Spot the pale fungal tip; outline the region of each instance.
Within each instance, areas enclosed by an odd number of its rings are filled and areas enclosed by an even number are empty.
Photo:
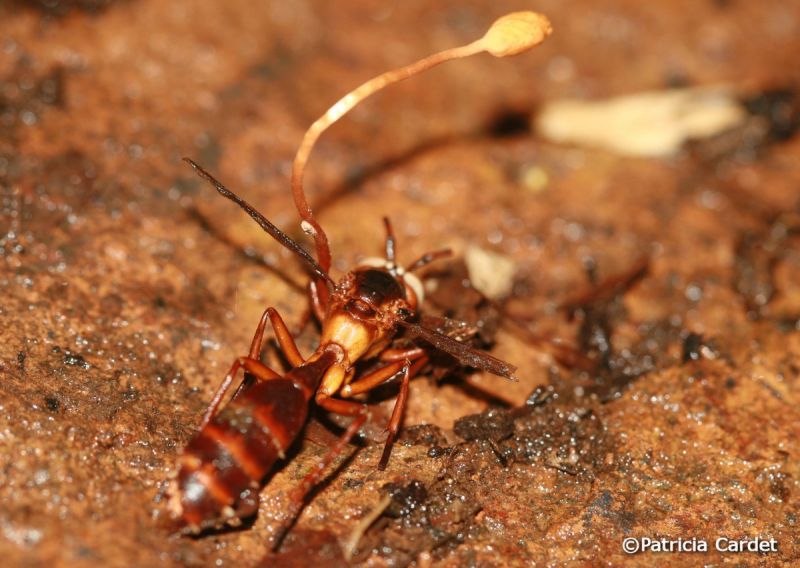
[[[552,26],[548,18],[541,14],[530,11],[522,11],[508,14],[495,21],[480,41],[486,51],[497,57],[502,57],[519,54],[538,45],[552,32]]]

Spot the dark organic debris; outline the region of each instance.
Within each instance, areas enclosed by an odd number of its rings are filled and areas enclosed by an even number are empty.
[[[107,9],[113,4],[117,2],[130,0],[12,0],[13,4],[38,10],[48,16],[55,17],[62,17],[73,11],[82,12],[92,14],[97,14]]]
[[[558,396],[553,387],[548,385],[548,386],[540,385],[526,398],[526,406],[531,407],[541,406],[552,400]]]
[[[441,446],[445,445],[447,441],[443,431],[439,427],[429,424],[421,424],[406,427],[400,436],[400,442],[405,445],[422,445],[430,447]]]
[[[682,345],[681,359],[684,364],[690,361],[697,361],[703,358],[713,359],[720,355],[715,347],[713,341],[708,340],[700,334],[690,332],[685,335]]]
[[[423,483],[417,480],[412,480],[405,485],[389,484],[384,487],[391,497],[391,502],[389,506],[385,511],[385,515],[392,518],[407,517],[419,508],[423,507],[428,497],[428,492]]]
[[[789,87],[784,87],[767,90],[752,97],[745,99],[744,104],[752,116],[762,119],[766,124],[766,142],[781,142],[790,139],[796,132],[800,124],[800,98],[795,88]]]
[[[455,433],[465,440],[489,440],[497,442],[511,436],[514,428],[513,419],[509,411],[501,409],[491,409],[483,413],[462,417],[455,422],[454,429]]]
[[[772,88],[743,98],[741,103],[749,115],[741,125],[710,138],[691,142],[690,146],[692,154],[705,164],[710,165],[728,160],[744,164],[752,163],[764,158],[769,150],[776,145],[787,142],[795,136],[800,122],[800,99],[794,86]]]
[[[508,467],[511,463],[524,464],[529,467],[555,469],[571,477],[592,478],[607,468],[607,457],[614,447],[613,439],[607,432],[596,408],[589,406],[576,406],[575,401],[557,395],[549,389],[541,389],[539,403],[510,411],[497,409],[459,419],[454,428],[456,433],[466,441],[453,447],[443,462],[436,480],[427,485],[415,479],[403,484],[392,483],[384,486],[392,500],[381,516],[361,537],[355,561],[363,561],[372,556],[392,565],[406,565],[423,552],[435,558],[443,557],[449,546],[486,538],[486,528],[478,519],[478,513],[486,508],[496,509],[508,496],[502,481],[502,475],[510,475]],[[499,460],[483,449],[490,442],[498,453]]]
[[[786,213],[773,216],[761,231],[748,230],[741,233],[735,250],[734,280],[733,287],[741,296],[750,317],[756,319],[763,316],[768,305],[776,293],[774,277],[775,267],[783,258],[786,253],[786,245],[789,238],[800,233],[800,216],[796,213]]]
[[[492,118],[486,128],[486,132],[492,137],[500,138],[520,136],[530,132],[530,120],[531,112],[517,109],[509,109],[498,113]]]
[[[682,361],[685,363],[689,361],[695,361],[701,359],[701,354],[700,349],[703,345],[703,337],[699,334],[691,332],[685,337],[682,347]]]
[[[52,412],[57,412],[60,407],[60,403],[58,399],[54,396],[46,396],[44,400],[46,408]]]
[[[625,293],[644,278],[649,272],[649,259],[643,256],[628,269],[598,282],[594,262],[588,262],[586,269],[591,285],[562,304],[561,309],[565,311],[570,319],[578,318],[576,371],[584,377],[583,382],[588,391],[596,393],[603,401],[615,397],[625,385],[650,368],[649,364],[641,365],[642,358],[634,355],[615,352],[612,339],[615,325],[625,317],[621,300]]]
[[[65,365],[72,366],[76,366],[80,367],[84,369],[88,369],[91,365],[81,355],[73,353],[68,350],[63,353],[63,361]]]

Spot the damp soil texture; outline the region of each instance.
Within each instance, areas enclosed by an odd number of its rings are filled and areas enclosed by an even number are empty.
[[[328,566],[797,565],[800,559],[800,138],[796,135],[800,4],[797,0],[644,2],[629,0],[435,2],[323,1],[31,1],[0,1],[0,550],[3,566]],[[376,469],[397,385],[372,394],[373,417],[312,497],[276,554],[268,545],[286,518],[288,493],[325,452],[346,422],[317,412],[288,458],[264,482],[259,513],[240,528],[189,538],[169,534],[165,483],[232,360],[246,352],[261,311],[274,305],[296,331],[302,353],[311,353],[319,334],[313,323],[302,327],[306,306],[304,266],[192,173],[180,158],[192,156],[306,245],[289,193],[290,161],[306,127],[340,96],[372,75],[476,38],[503,12],[534,8],[550,16],[555,33],[537,50],[505,61],[481,56],[444,66],[374,97],[324,136],[306,175],[309,198],[332,241],[335,277],[383,248],[383,215],[392,217],[403,262],[446,246],[455,258],[430,267],[425,312],[463,319],[480,332],[464,337],[519,367],[517,383],[456,367],[444,357],[413,381],[403,428],[385,472]],[[529,125],[545,101],[719,84],[733,89],[748,114],[738,131],[689,144],[668,158],[637,158],[546,141]],[[462,259],[476,247],[514,266],[508,293],[490,302],[469,286]],[[624,538],[708,541],[709,552],[624,553]],[[716,538],[775,540],[772,553],[715,551]],[[275,367],[282,363],[269,349],[263,355]]]

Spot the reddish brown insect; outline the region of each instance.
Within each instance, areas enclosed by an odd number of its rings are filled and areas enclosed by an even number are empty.
[[[515,367],[414,322],[422,297],[422,285],[412,273],[450,252],[438,251],[427,254],[404,268],[396,263],[395,238],[389,220],[384,218],[387,234],[384,259],[368,260],[337,282],[328,275],[331,258],[326,235],[313,216],[302,191],[304,166],[319,135],[365,97],[385,86],[444,61],[484,51],[500,56],[516,54],[539,43],[550,33],[549,22],[537,13],[521,12],[500,18],[482,39],[463,47],[451,49],[369,81],[332,106],[308,131],[295,160],[292,183],[293,194],[306,231],[315,237],[317,260],[251,206],[191,160],[187,160],[200,176],[212,183],[222,195],[238,204],[269,234],[305,261],[315,276],[309,286],[312,309],[322,326],[319,348],[309,357],[303,358],[279,313],[273,307],[265,310],[254,335],[248,355],[235,360],[206,411],[199,430],[181,455],[176,479],[171,489],[170,511],[185,530],[196,531],[234,523],[257,512],[260,483],[278,459],[283,458],[305,424],[311,400],[326,411],[354,417],[341,438],[292,493],[287,519],[291,523],[302,505],[306,495],[369,417],[367,405],[348,399],[399,377],[401,386],[387,430],[388,436],[379,467],[386,466],[408,394],[409,380],[429,361],[424,346],[393,350],[389,344],[399,330],[455,357],[463,364],[512,379]],[[265,366],[259,359],[267,321],[271,323],[279,345],[292,369],[283,375]],[[354,363],[372,357],[383,363],[375,370],[356,379]],[[241,368],[245,377],[231,400],[220,410],[220,404]]]

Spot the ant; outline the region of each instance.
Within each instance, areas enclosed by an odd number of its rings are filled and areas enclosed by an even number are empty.
[[[541,43],[552,31],[548,19],[534,12],[516,12],[497,19],[483,37],[465,46],[449,49],[371,79],[339,100],[307,130],[292,167],[292,192],[304,231],[315,238],[316,259],[255,209],[192,160],[184,158],[201,177],[250,215],[265,231],[306,263],[314,276],[309,284],[310,308],[322,326],[319,347],[309,356],[303,358],[280,314],[271,306],[264,311],[253,337],[248,355],[235,360],[210,402],[198,430],[183,451],[170,490],[169,509],[181,532],[198,532],[227,525],[236,526],[257,512],[260,483],[278,459],[283,459],[306,422],[311,401],[324,410],[354,418],[340,438],[291,493],[286,521],[274,541],[275,548],[301,509],[306,496],[371,415],[366,405],[351,398],[385,383],[400,379],[400,390],[387,428],[388,436],[378,468],[386,468],[408,396],[409,381],[429,360],[425,347],[391,348],[392,339],[401,330],[456,358],[460,363],[514,380],[514,366],[413,321],[423,298],[423,287],[414,272],[451,253],[448,249],[431,252],[406,266],[398,264],[394,234],[388,218],[384,218],[386,232],[385,259],[368,259],[336,282],[329,274],[331,256],[326,234],[313,216],[302,189],[304,167],[319,136],[361,101],[382,88],[444,62],[483,52],[499,57],[521,53]],[[258,360],[268,321],[291,368],[285,375],[274,371]],[[355,377],[355,362],[375,358],[380,366],[360,377]],[[219,408],[240,369],[245,376],[228,403]]]

